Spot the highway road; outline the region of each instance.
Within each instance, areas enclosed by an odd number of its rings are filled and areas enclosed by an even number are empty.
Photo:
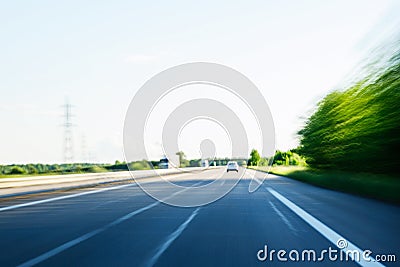
[[[24,197],[0,198],[0,266],[198,266],[389,266],[398,266],[400,258],[400,207],[376,201],[316,187],[283,177],[270,175],[254,193],[248,193],[249,177],[255,172],[248,170],[232,191],[217,201],[200,207],[183,208],[170,206],[159,202],[148,196],[134,182],[125,182],[121,184],[31,195]],[[361,252],[372,251],[372,257],[395,255],[397,262],[388,262],[332,260],[323,251],[336,249],[338,257],[349,249]],[[208,183],[220,175],[224,169],[215,169],[197,173],[171,175],[170,179],[183,186],[197,186]],[[221,178],[225,184],[236,183],[241,173],[231,172]],[[187,198],[202,197],[194,195],[189,196],[183,191],[175,193],[177,197]],[[163,184],[153,179],[151,183],[163,191]],[[310,250],[315,251],[318,258],[314,262]],[[340,238],[343,250],[338,249],[337,242]],[[278,260],[278,250],[287,251],[281,254]],[[299,256],[298,261],[295,254],[298,250]],[[256,172],[257,177],[265,174]],[[205,189],[202,194],[209,194]],[[265,259],[265,249],[268,255]]]

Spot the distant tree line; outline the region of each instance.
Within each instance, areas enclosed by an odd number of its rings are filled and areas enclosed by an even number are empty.
[[[250,154],[250,157],[248,161],[248,165],[251,166],[288,166],[292,165],[297,166],[305,166],[307,165],[304,157],[303,157],[296,153],[296,150],[291,150],[284,152],[278,150],[277,149],[273,157],[261,157],[256,149],[253,149]]]
[[[0,165],[0,175],[5,175],[9,174],[13,175],[24,174],[46,174],[51,173],[58,174],[62,173],[81,172],[97,172],[101,170],[98,168],[105,168],[109,165],[103,164],[79,163],[72,163],[70,164],[20,164],[4,165]]]
[[[383,67],[374,69],[374,71],[357,83],[344,91],[335,91],[326,96],[318,105],[314,114],[308,119],[304,128],[299,133],[301,140],[299,152],[307,158],[307,163],[312,167],[322,169],[329,169],[394,174],[398,174],[400,170],[400,157],[396,156],[400,149],[400,53],[397,46],[396,52]]]
[[[91,173],[113,171],[143,170],[154,168],[158,168],[159,161],[149,161],[143,160],[131,162],[120,161],[116,160],[114,164],[90,163],[79,163],[57,164],[22,164],[0,165],[0,175],[29,175],[52,174],[84,173]],[[184,159],[180,167],[201,167],[201,159],[197,159],[187,160],[183,153]],[[225,166],[231,159],[227,158],[216,159],[210,159],[209,162],[210,166],[214,166],[214,161],[216,166]],[[232,159],[238,161],[239,165],[246,165],[247,159]]]

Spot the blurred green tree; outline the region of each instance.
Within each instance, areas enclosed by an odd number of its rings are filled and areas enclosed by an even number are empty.
[[[317,110],[308,119],[304,128],[298,132],[301,138],[299,152],[307,158],[307,163],[312,167],[322,169],[328,169],[395,174],[400,173],[400,158],[395,156],[400,149],[400,52],[399,49],[387,63],[379,68],[375,68],[365,77],[344,91],[335,91],[327,95],[317,106]]]
[[[190,164],[188,160],[187,161],[186,156],[183,151],[179,151],[175,154],[179,157],[179,165],[181,168],[190,166]]]
[[[250,166],[258,166],[259,162],[260,162],[261,158],[258,151],[255,149],[253,149],[250,154],[250,157],[249,162],[248,160]]]

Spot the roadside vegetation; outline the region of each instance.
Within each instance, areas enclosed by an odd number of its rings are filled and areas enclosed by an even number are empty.
[[[79,163],[57,164],[20,164],[4,165],[0,165],[0,178],[23,177],[29,176],[48,175],[73,174],[96,173],[106,172],[123,171],[129,171],[128,167],[135,170],[143,170],[150,169],[151,163],[156,169],[158,165],[158,161],[152,161],[148,162],[144,160],[127,163],[125,162],[121,162],[117,160],[114,164],[92,163]]]
[[[0,178],[21,177],[29,176],[46,175],[71,174],[78,173],[95,173],[102,172],[113,171],[117,166],[110,164],[101,164],[79,163],[72,163],[70,164],[20,164],[4,165],[0,165]]]
[[[314,113],[307,120],[303,129],[298,132],[300,139],[300,145],[294,152],[305,160],[305,164],[291,164],[290,155],[283,156],[279,150],[273,159],[263,159],[273,167],[269,171],[275,174],[282,175],[319,186],[388,201],[400,204],[400,157],[396,156],[400,148],[400,42],[398,38],[380,49],[380,57],[373,62],[367,64],[358,80],[343,90],[337,90],[332,92],[319,102]],[[257,164],[250,160],[248,165],[257,166],[259,170],[268,171],[266,166],[260,158]]]
[[[334,91],[326,96],[323,100],[318,103],[317,109],[306,122],[305,127],[298,132],[301,138],[299,153],[307,158],[307,163],[314,168],[326,170],[338,170],[356,172],[365,172],[399,176],[400,170],[400,158],[396,155],[400,149],[400,35],[397,40],[389,42],[382,47],[375,62],[368,64],[357,82],[350,85],[347,89]]]
[[[257,150],[253,149],[250,154],[250,157],[248,161],[247,165],[251,167],[252,166],[266,167],[269,166],[300,166],[304,167],[307,166],[306,159],[302,156],[300,156],[294,149],[285,152],[277,150],[274,156],[267,158],[262,158]]]

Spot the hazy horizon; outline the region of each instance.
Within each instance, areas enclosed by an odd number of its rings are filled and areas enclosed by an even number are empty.
[[[340,88],[364,59],[369,50],[379,43],[389,30],[395,16],[400,10],[398,2],[388,1],[347,1],[323,2],[315,1],[275,3],[270,1],[257,1],[249,3],[213,2],[192,3],[184,2],[159,3],[157,7],[144,3],[125,1],[118,3],[42,2],[19,4],[15,2],[0,3],[0,23],[6,26],[1,28],[0,54],[2,61],[0,69],[4,76],[0,81],[2,100],[0,104],[0,164],[37,163],[63,163],[64,120],[62,107],[67,99],[73,105],[72,112],[74,155],[74,162],[96,162],[111,163],[117,160],[124,161],[122,135],[126,110],[136,91],[152,76],[170,67],[184,63],[201,61],[219,63],[232,67],[247,76],[256,84],[268,103],[274,119],[276,134],[276,149],[287,150],[298,146],[297,131],[301,128],[303,119],[309,116],[318,101],[330,91]],[[198,150],[183,141],[184,151],[190,159],[198,156]],[[163,154],[154,148],[154,159]],[[223,148],[218,156],[222,157],[226,152]]]

